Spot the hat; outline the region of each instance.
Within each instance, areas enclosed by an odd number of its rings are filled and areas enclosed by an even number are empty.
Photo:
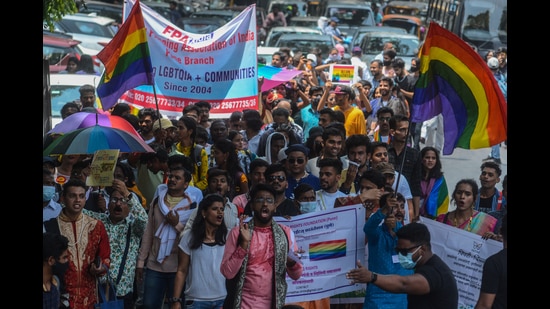
[[[349,93],[345,91],[344,86],[337,86],[335,89],[330,91],[330,93],[337,94],[347,94]]]
[[[307,157],[309,153],[309,149],[305,146],[302,144],[293,144],[289,146],[288,146],[285,151],[285,154],[289,156],[290,152],[299,151],[305,154],[306,156]]]
[[[153,132],[154,132],[161,127],[164,129],[169,129],[167,128],[175,127],[172,122],[172,121],[166,118],[161,118],[154,122],[153,127]]]
[[[334,16],[330,18],[330,22],[331,21],[338,23],[339,23],[339,19],[336,17]]]
[[[354,48],[353,46],[352,53],[362,53],[362,51],[361,47],[357,46],[355,46]]]
[[[498,69],[499,67],[499,62],[497,58],[493,57],[491,57],[487,62],[488,65],[490,69]]]
[[[267,97],[266,100],[268,104],[274,103],[273,102],[273,101],[278,100],[284,98],[280,94],[275,92],[271,92]]]
[[[58,160],[57,162],[57,160],[51,157],[47,156],[43,156],[43,164],[47,164],[46,163],[50,164],[54,167],[58,166],[57,165]]]
[[[281,149],[278,154],[278,161],[280,162],[287,159],[287,155],[286,153],[287,147],[285,147]]]
[[[315,54],[309,53],[311,54],[307,54],[307,59],[312,61],[312,65],[315,66],[317,65],[316,60],[317,62],[317,56]]]
[[[390,174],[394,175],[395,174],[395,170],[392,164],[388,162],[380,162],[375,168],[383,174]]]

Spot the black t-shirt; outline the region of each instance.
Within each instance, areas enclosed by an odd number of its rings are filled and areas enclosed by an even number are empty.
[[[274,217],[281,216],[281,217],[286,216],[294,216],[299,215],[299,211],[295,204],[294,204],[292,200],[286,198],[282,203],[278,205],[273,215]],[[249,201],[245,207],[244,212],[245,215],[252,216],[252,214],[251,201]]]
[[[408,295],[408,309],[443,309],[458,308],[458,291],[456,281],[452,271],[446,263],[438,256],[434,254],[425,264],[416,268],[415,273],[423,275],[428,281],[430,288],[430,293],[423,295]]]
[[[506,248],[487,258],[483,267],[482,279],[480,292],[492,294],[496,294],[492,308],[494,309],[507,308],[507,250]]]

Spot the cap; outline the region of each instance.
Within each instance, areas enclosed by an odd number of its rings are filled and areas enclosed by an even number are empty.
[[[312,61],[313,66],[316,66],[317,56],[314,54],[311,53],[306,55],[308,56],[306,57],[307,59]]]
[[[290,152],[299,151],[303,153],[304,153],[307,157],[309,153],[309,149],[305,146],[302,144],[293,144],[289,146],[288,146],[285,151],[285,154],[289,156]]]
[[[487,62],[488,65],[490,69],[498,69],[499,67],[499,62],[497,58],[495,57],[491,57]]]
[[[280,94],[275,92],[272,92],[267,96],[266,100],[268,104],[274,103],[273,102],[273,101],[284,98]]]
[[[353,46],[352,53],[362,53],[362,51],[361,47],[357,46],[355,46],[354,48]]]
[[[166,118],[161,118],[154,122],[153,127],[153,132],[154,132],[161,127],[164,129],[169,129],[167,128],[175,127],[172,122],[172,121]]]
[[[395,174],[395,170],[392,163],[386,162],[380,162],[375,168],[383,174]]]
[[[338,23],[339,23],[339,19],[336,17],[334,16],[330,18],[330,22],[331,21]]]
[[[339,86],[341,85],[337,86],[336,85],[335,89],[330,91],[330,93],[339,94],[349,94],[348,90],[347,92],[345,86]]]
[[[287,147],[285,147],[281,149],[278,154],[278,161],[280,162],[287,159],[287,155],[286,153]]]

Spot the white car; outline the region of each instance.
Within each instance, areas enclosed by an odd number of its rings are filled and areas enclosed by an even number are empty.
[[[288,26],[286,27],[272,27],[267,36],[265,42],[262,46],[270,47],[274,47],[277,41],[281,35],[287,33],[291,33],[307,35],[321,35],[324,33],[319,29],[317,29],[299,26]]]
[[[67,15],[55,23],[55,31],[63,32],[72,35],[73,39],[81,41],[80,46],[85,53],[93,56],[100,52],[104,47],[104,45],[109,43],[116,33],[118,29],[117,23],[114,19],[96,15],[96,13],[91,13],[87,14],[81,13],[75,13],[77,14]]]
[[[83,74],[50,74],[49,78],[50,80],[50,84],[52,128],[62,120],[61,115],[61,108],[68,102],[75,101],[79,101],[80,97],[79,88],[85,84],[89,84],[97,87],[102,76]],[[99,100],[96,93],[96,101],[95,106],[96,108],[100,106]]]

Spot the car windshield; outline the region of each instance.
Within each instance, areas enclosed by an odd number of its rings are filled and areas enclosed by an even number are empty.
[[[383,49],[384,43],[388,41],[392,42],[395,49],[398,57],[406,56],[413,57],[418,54],[419,40],[415,38],[400,38],[384,36],[376,37],[369,37],[368,35],[363,38],[361,46],[365,54],[376,54],[380,53]]]
[[[108,26],[104,26],[96,23],[84,21],[64,19],[62,22],[67,28],[69,33],[76,33],[88,35],[101,36],[99,37],[113,38],[115,33],[114,28]]]
[[[386,26],[395,27],[405,29],[407,33],[416,35],[418,31],[419,25],[415,23],[411,22],[407,20],[397,19],[387,19],[389,20],[384,20],[383,25]]]
[[[61,117],[60,112],[62,107],[68,102],[74,101],[80,98],[79,87],[80,89],[81,85],[51,85],[51,99],[52,117]]]
[[[371,10],[367,9],[353,8],[349,8],[333,7],[329,9],[329,17],[337,17],[339,20],[339,24],[346,24],[352,26],[361,26],[359,25],[368,26],[375,26],[371,21],[374,19],[371,16]]]

